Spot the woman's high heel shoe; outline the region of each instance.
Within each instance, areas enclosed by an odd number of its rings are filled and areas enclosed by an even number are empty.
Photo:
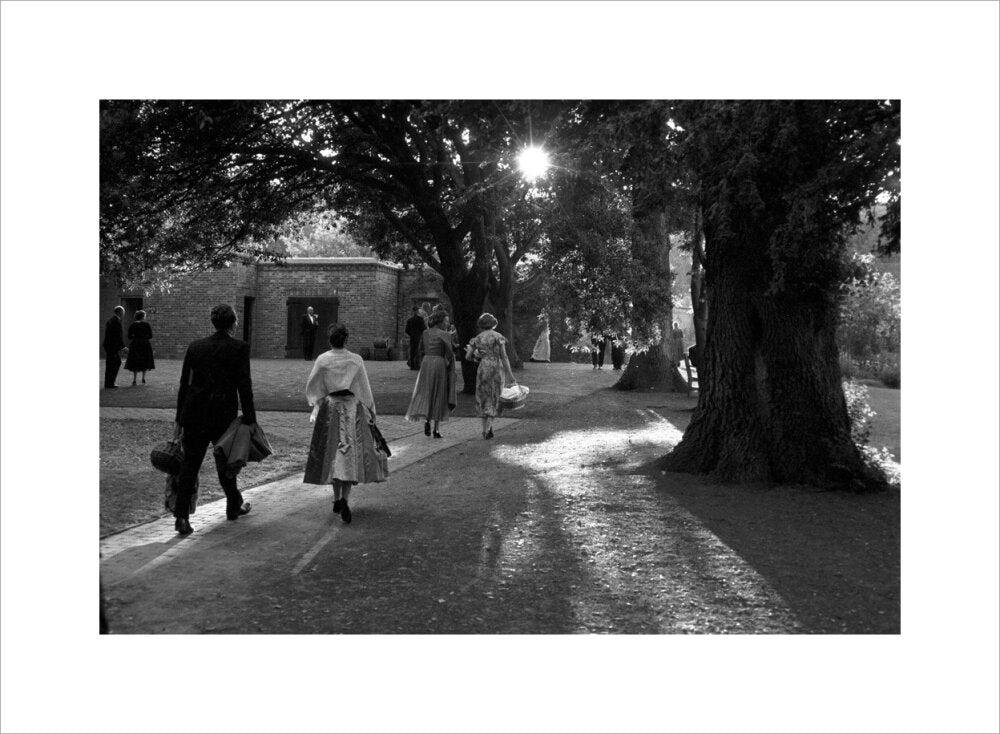
[[[486,437],[488,439],[492,439],[494,436],[492,426],[488,431]]]
[[[429,421],[424,423],[424,435],[426,436],[430,436],[431,434],[431,430]]]
[[[175,522],[175,529],[178,533],[182,535],[186,535],[192,533],[193,529],[187,519],[178,518]]]
[[[434,431],[433,433],[433,437],[436,438],[442,438],[442,436],[438,431]]]

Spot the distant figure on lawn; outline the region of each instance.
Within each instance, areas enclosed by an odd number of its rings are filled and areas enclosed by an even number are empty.
[[[506,339],[494,329],[499,321],[491,314],[485,313],[480,316],[477,324],[482,331],[470,341],[466,348],[466,358],[479,362],[476,380],[476,409],[482,420],[482,435],[484,439],[493,439],[493,422],[495,417],[501,414],[500,397],[503,388],[516,382],[506,353]]]
[[[418,370],[420,367],[420,359],[419,352],[421,335],[427,328],[426,323],[421,311],[420,307],[413,306],[413,314],[406,322],[405,332],[409,339],[409,348],[407,364],[411,370]]]
[[[300,321],[300,332],[302,344],[303,355],[305,360],[312,360],[313,356],[315,340],[318,326],[318,318],[314,315],[314,311],[313,307],[309,306]]]
[[[251,379],[249,344],[231,337],[238,320],[235,312],[229,304],[220,304],[211,310],[211,321],[217,332],[211,336],[193,342],[187,349],[182,366],[177,403],[175,438],[181,438],[184,457],[177,483],[177,496],[174,512],[176,530],[183,535],[193,532],[189,522],[190,499],[209,443],[215,444],[237,416],[238,408],[242,408],[242,423],[251,425],[256,422]],[[236,476],[226,471],[226,458],[215,456],[218,478],[226,497],[226,513],[229,521],[251,512],[250,502],[244,502],[238,489]]]
[[[602,369],[603,367],[605,352],[607,345],[607,336],[601,335],[600,337],[592,336],[591,341],[592,348],[591,352],[592,364],[594,369]]]
[[[550,362],[550,330],[548,316],[543,313],[539,315],[538,319],[542,324],[542,329],[535,343],[530,359],[533,362]]]
[[[125,347],[122,328],[122,321],[125,311],[122,306],[115,306],[112,317],[107,320],[102,346],[105,352],[106,366],[104,384],[104,388],[111,389],[118,387],[115,382],[122,363],[120,353]]]
[[[386,481],[388,473],[386,456],[377,450],[371,426],[375,423],[376,409],[363,359],[344,348],[349,334],[347,327],[340,323],[329,326],[328,333],[331,348],[316,359],[306,385],[306,398],[313,409],[309,419],[314,425],[303,483],[324,485],[331,484],[333,489],[333,511],[346,523],[351,523],[352,515],[348,502],[354,484]]]
[[[133,322],[129,327],[127,334],[129,341],[128,353],[125,365],[125,369],[133,373],[133,387],[137,384],[137,373],[142,372],[142,384],[146,384],[146,372],[155,368],[153,349],[151,345],[152,331],[151,326],[145,320],[146,314],[144,310],[137,310]]]
[[[420,353],[420,368],[405,418],[410,421],[418,422],[424,419],[424,435],[430,437],[432,420],[434,438],[442,438],[439,430],[440,422],[446,421],[457,404],[457,393],[454,350],[447,313],[443,309],[432,312],[428,320],[428,328],[422,333],[419,347]]]

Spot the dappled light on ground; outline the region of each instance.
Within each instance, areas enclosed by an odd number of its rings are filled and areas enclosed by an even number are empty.
[[[546,565],[554,543],[548,534],[530,526],[534,523],[550,525],[565,546],[572,549],[583,572],[579,583],[569,586],[570,606],[579,631],[619,628],[623,619],[632,619],[636,632],[791,632],[800,627],[785,602],[759,573],[674,500],[656,490],[654,479],[642,467],[680,440],[681,431],[653,408],[636,409],[635,425],[620,431],[602,427],[558,432],[540,443],[523,446],[497,446],[491,453],[496,460],[521,467],[529,475],[524,488],[526,507],[490,545],[495,548],[495,557],[483,557],[503,576],[514,578],[519,574],[535,574]],[[489,531],[496,536],[502,526],[496,522]]]

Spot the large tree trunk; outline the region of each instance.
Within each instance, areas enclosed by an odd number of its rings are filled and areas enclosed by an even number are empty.
[[[481,314],[484,301],[486,297],[486,279],[483,273],[483,267],[474,267],[463,276],[443,277],[443,287],[453,306],[453,317],[460,345],[456,358],[460,364],[463,380],[462,393],[467,394],[474,394],[477,368],[477,363],[464,360],[464,349],[466,344],[479,333],[477,321]]]
[[[693,418],[679,445],[661,461],[662,469],[711,474],[724,481],[803,483],[860,490],[883,486],[880,478],[865,465],[852,437],[841,381],[835,338],[838,305],[817,291],[813,296],[801,290],[768,296],[760,253],[766,249],[750,245],[730,248],[724,257],[709,256],[708,327],[703,361],[705,369],[699,371],[699,399]]]
[[[513,265],[509,257],[498,257],[499,281],[493,283],[488,294],[488,303],[499,323],[497,330],[507,338],[507,354],[512,368],[519,369],[523,367],[523,362],[519,356],[515,343],[513,310],[514,306],[514,287],[515,275]]]

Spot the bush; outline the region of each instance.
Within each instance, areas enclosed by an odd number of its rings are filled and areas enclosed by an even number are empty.
[[[888,448],[876,448],[868,445],[871,433],[871,420],[876,414],[868,402],[869,391],[867,387],[852,380],[843,382],[843,388],[851,425],[851,437],[861,454],[864,461],[869,467],[883,476],[889,485],[898,486],[900,482],[900,471]]]

